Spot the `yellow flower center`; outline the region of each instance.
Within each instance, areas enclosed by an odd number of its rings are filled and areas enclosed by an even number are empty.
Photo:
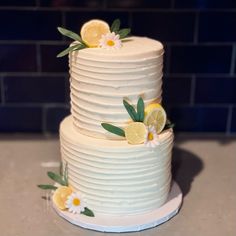
[[[114,46],[115,44],[116,43],[112,40],[108,40],[107,43],[108,46]]]
[[[80,200],[78,198],[74,198],[73,201],[73,205],[78,206],[80,205]]]
[[[154,139],[153,133],[149,132],[148,135],[148,140],[150,141]]]

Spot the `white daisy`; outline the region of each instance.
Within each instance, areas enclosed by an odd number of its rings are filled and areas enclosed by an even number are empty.
[[[158,145],[160,144],[158,140],[158,136],[156,130],[154,126],[150,126],[146,128],[148,129],[147,130],[145,139],[145,143],[144,143],[147,147],[151,147],[153,148]]]
[[[115,34],[113,31],[112,33],[108,33],[104,35],[102,35],[101,39],[99,41],[99,45],[101,48],[110,49],[117,49],[121,48],[122,45],[119,34]]]
[[[74,214],[83,212],[85,207],[83,201],[82,201],[80,196],[79,194],[74,192],[74,193],[71,194],[71,195],[67,197],[66,206],[68,209],[68,211],[74,213]]]

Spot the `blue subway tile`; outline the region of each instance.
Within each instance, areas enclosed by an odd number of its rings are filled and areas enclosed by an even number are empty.
[[[195,102],[198,103],[228,103],[232,103],[236,104],[236,78],[218,77],[200,77],[196,79]]]
[[[224,107],[173,107],[169,112],[169,116],[172,121],[172,122],[176,124],[175,128],[177,131],[188,132],[226,132],[227,121],[228,113],[228,109]]]
[[[14,6],[12,7],[16,6],[20,7],[29,6],[35,6],[36,4],[36,0],[1,0],[0,2],[0,6]]]
[[[60,54],[60,52],[68,47],[68,45],[61,46],[55,45],[42,45],[40,46],[41,50],[41,59],[42,71],[45,72],[68,72],[68,56],[66,56],[59,58],[56,57],[59,52]]]
[[[234,107],[233,110],[231,122],[231,132],[234,132],[235,134],[236,130],[236,107]]]
[[[206,45],[202,46],[198,45],[196,46],[173,46],[171,49],[171,72],[174,73],[229,73],[230,69],[232,50],[232,46],[216,46]]]
[[[129,22],[129,14],[125,12],[115,11],[85,11],[87,12],[81,11],[77,11],[79,12],[67,12],[66,15],[66,28],[67,28],[75,32],[79,33],[82,25],[87,21],[91,20],[92,19],[100,19],[104,20],[110,24],[117,18],[119,18],[121,21],[121,26],[122,28],[130,26],[129,25],[128,20]]]
[[[42,130],[42,109],[39,107],[9,106],[0,106],[0,131],[3,132],[41,132]]]
[[[163,42],[193,42],[194,26],[195,17],[194,13],[184,12],[138,12],[133,14],[133,18],[132,33],[135,35],[147,36],[159,40]]]
[[[199,41],[204,42],[235,42],[236,40],[236,31],[231,29],[234,29],[236,24],[236,16],[235,12],[202,12],[201,14],[200,12],[199,25]]]
[[[191,77],[166,77],[168,78],[163,78],[163,104],[168,104],[166,105],[173,104],[189,104],[190,102],[191,82]]]
[[[184,8],[203,9],[229,9],[236,8],[236,1],[234,0],[175,0],[175,7],[178,8]]]
[[[33,45],[5,45],[1,44],[0,47],[0,71],[3,72],[32,72],[37,70],[36,65],[36,47]]]
[[[45,102],[52,103],[58,102],[60,103],[65,101],[65,81],[64,77],[54,77],[44,76],[28,77],[19,76],[15,77],[4,77],[5,99],[6,103],[47,103]]]
[[[61,12],[47,11],[25,11],[5,10],[0,12],[0,27],[1,29],[0,40],[56,40],[61,39],[60,35],[57,31],[56,27],[62,24],[61,16]]]
[[[60,123],[64,118],[70,114],[70,110],[69,108],[65,106],[66,107],[53,107],[47,108],[46,113],[46,131],[51,132],[57,132],[59,131],[59,127]]]
[[[122,8],[126,9],[133,8],[142,8],[140,9],[147,8],[170,8],[171,4],[171,0],[154,0],[156,1],[150,0],[128,0],[130,1],[124,0],[114,0],[112,1],[107,1],[107,7],[110,8]]]
[[[73,7],[90,8],[95,8],[102,7],[103,5],[103,0],[68,0],[61,1],[49,0],[40,0],[40,6],[47,7],[61,8],[66,7]]]

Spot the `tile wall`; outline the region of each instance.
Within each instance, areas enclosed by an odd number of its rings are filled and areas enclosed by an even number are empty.
[[[56,54],[62,50],[69,42],[57,32],[56,27],[61,26],[78,32],[84,22],[92,18],[102,18],[110,23],[116,18],[120,18],[124,27],[132,27],[132,34],[148,36],[160,40],[164,43],[166,52],[165,59],[163,96],[165,105],[169,116],[176,125],[176,131],[184,132],[219,133],[226,135],[236,135],[236,0],[230,0],[93,0],[0,0],[0,132],[31,132],[50,133],[57,132],[59,123],[69,112],[69,91],[67,58],[57,59]]]

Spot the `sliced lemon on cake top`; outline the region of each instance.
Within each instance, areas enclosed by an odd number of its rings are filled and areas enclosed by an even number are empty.
[[[72,189],[69,187],[65,186],[61,186],[57,188],[53,195],[53,198],[52,199],[54,203],[59,209],[64,210],[66,209],[66,205],[65,204],[67,200],[67,197],[72,194]]]
[[[133,144],[140,144],[144,142],[146,137],[146,134],[147,130],[145,124],[141,122],[132,122],[134,123],[130,123],[126,128],[125,126],[125,136],[128,143]]]
[[[100,38],[101,40],[102,35],[104,35],[110,32],[110,28],[108,24],[104,21],[100,20],[90,20],[83,25],[80,32],[82,40],[90,47],[98,47],[99,43]]]
[[[162,106],[158,103],[152,103],[154,104],[149,104],[145,109],[145,113],[144,124],[148,126],[150,126],[150,125],[155,127],[157,133],[159,133],[164,129],[166,122],[166,113]]]

